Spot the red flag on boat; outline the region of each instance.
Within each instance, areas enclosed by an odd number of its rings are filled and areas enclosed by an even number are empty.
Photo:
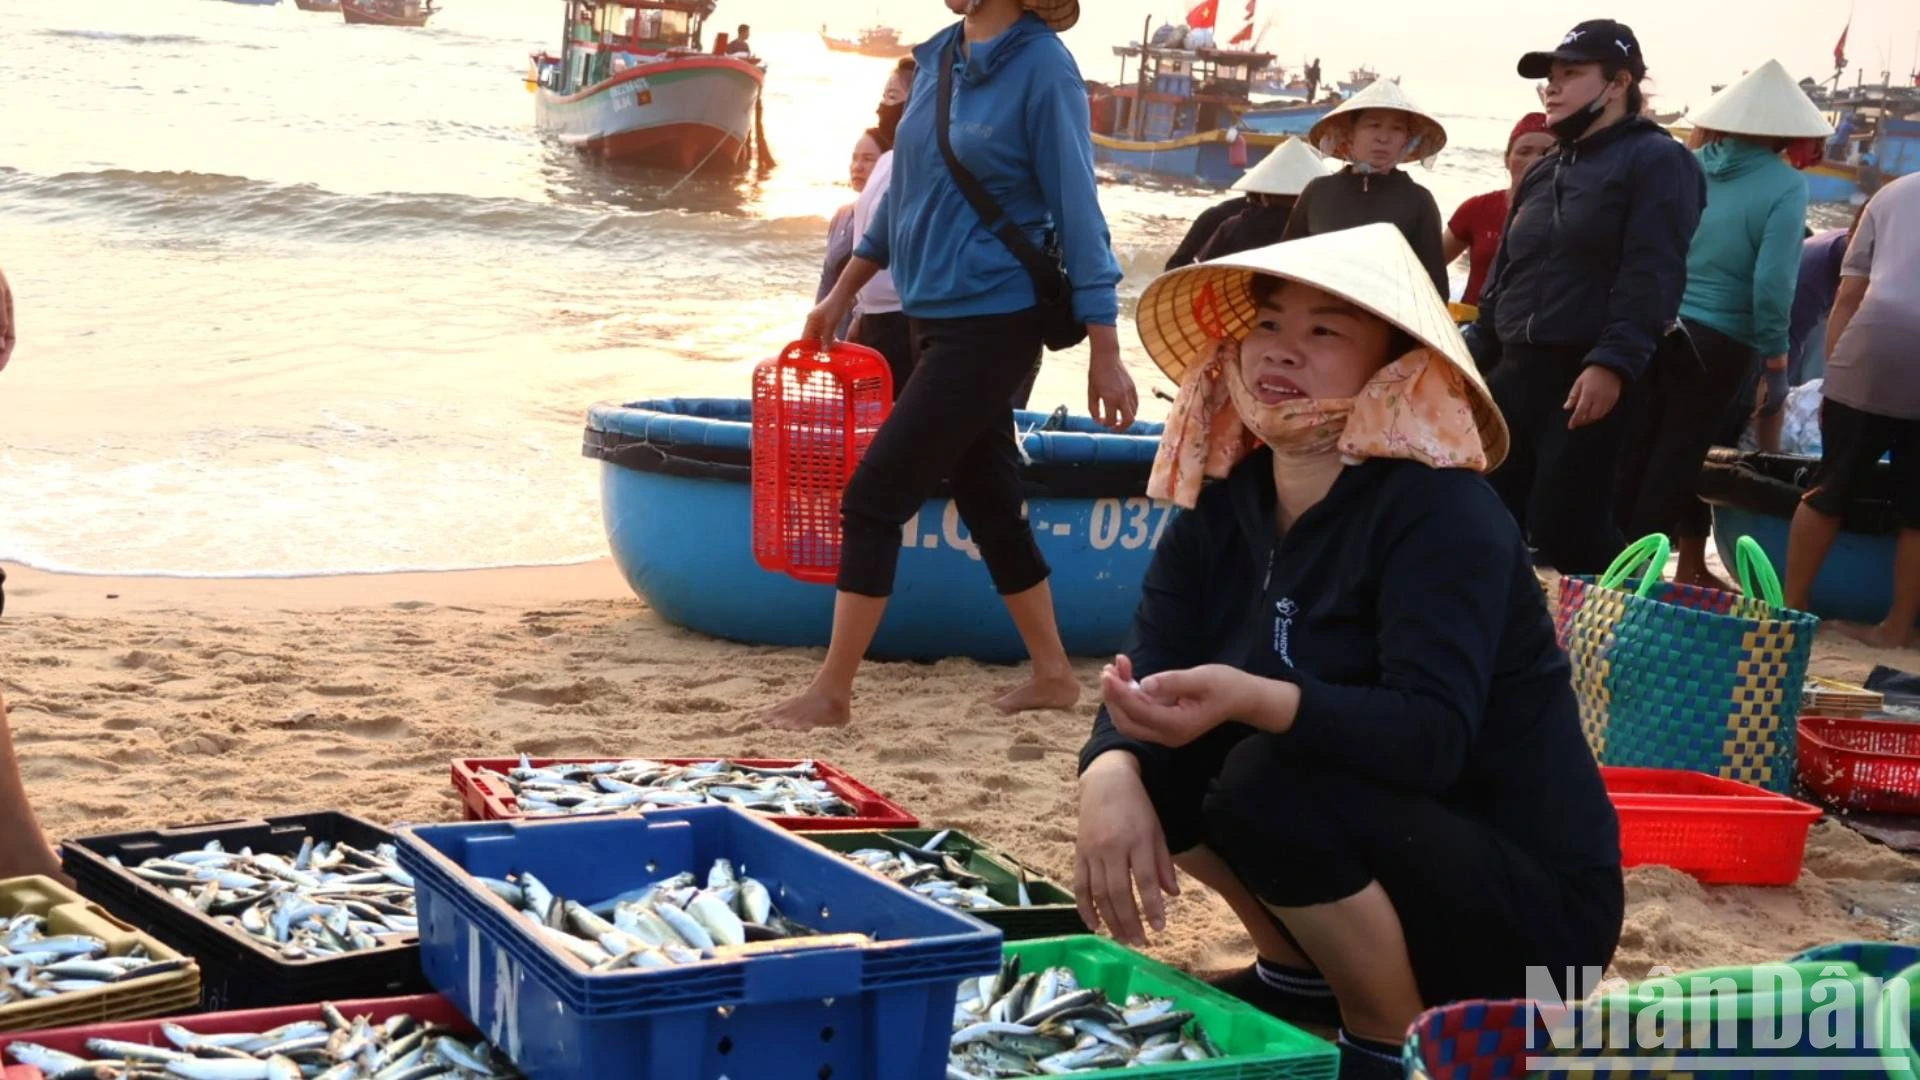
[[[1253,38],[1253,27],[1257,0],[1248,0],[1245,25],[1230,39],[1230,44],[1234,45],[1249,44]]]
[[[1847,59],[1844,52],[1847,39],[1850,29],[1850,17],[1834,49],[1835,70],[1843,70],[1847,65]]]
[[[1188,26],[1193,29],[1213,29],[1216,24],[1218,12],[1218,0],[1202,0],[1202,2],[1188,13],[1187,20]]]

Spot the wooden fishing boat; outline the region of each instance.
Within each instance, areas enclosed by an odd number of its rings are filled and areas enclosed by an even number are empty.
[[[536,94],[536,126],[566,144],[607,160],[687,172],[732,170],[740,165],[750,134],[755,130],[765,68],[748,56],[706,54],[701,47],[702,23],[713,11],[713,0],[610,0],[591,7],[568,1],[564,42],[559,56],[541,52],[533,57],[529,81]]]
[[[1273,54],[1226,49],[1130,45],[1113,48],[1121,63],[1121,80],[1113,86],[1088,83],[1095,160],[1128,178],[1141,177],[1226,189],[1289,137],[1303,134],[1338,103],[1331,100],[1315,103],[1284,101],[1258,106],[1249,99],[1254,73],[1271,67]],[[1136,76],[1128,77],[1128,62],[1137,62]]]
[[[341,12],[341,0],[293,0],[299,10],[313,12],[337,13]]]
[[[340,10],[347,24],[357,24],[414,27],[424,27],[432,15],[437,14],[440,9],[434,5],[433,0],[384,0],[338,0]]]
[[[885,58],[897,58],[911,53],[911,44],[901,41],[899,32],[891,27],[877,26],[860,31],[856,39],[852,40],[831,36],[824,24],[819,32],[823,43],[829,50]]]

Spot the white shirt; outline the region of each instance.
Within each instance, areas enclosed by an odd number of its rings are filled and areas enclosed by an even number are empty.
[[[893,152],[888,150],[875,164],[866,186],[856,199],[854,206],[853,233],[856,246],[867,232],[875,209],[887,190],[891,179]],[[902,311],[902,305],[889,272],[883,269],[857,294],[857,310],[863,314],[896,313]]]

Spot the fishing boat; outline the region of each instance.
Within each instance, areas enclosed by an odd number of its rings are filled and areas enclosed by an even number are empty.
[[[1713,537],[1720,557],[1727,566],[1735,565],[1735,545],[1740,536],[1752,536],[1776,567],[1786,567],[1790,523],[1817,470],[1819,457],[1757,453],[1718,448],[1711,450],[1700,474],[1699,493],[1713,508]],[[1893,478],[1889,463],[1877,463],[1845,509],[1842,530],[1814,582],[1809,603],[1813,615],[1874,625],[1885,619],[1894,593],[1895,556],[1901,524],[1895,510]]]
[[[340,0],[293,0],[299,10],[313,12],[338,13],[342,10]]]
[[[1145,178],[1226,189],[1290,136],[1303,134],[1337,102],[1254,104],[1249,98],[1253,73],[1271,66],[1273,54],[1229,49],[1172,47],[1132,44],[1113,48],[1122,63],[1118,84],[1088,83],[1095,160],[1126,178]],[[1135,77],[1128,78],[1128,63],[1137,64]]]
[[[691,173],[734,169],[744,157],[750,134],[755,131],[765,67],[750,56],[705,53],[701,46],[703,21],[713,13],[713,0],[611,0],[592,6],[568,0],[562,53],[533,55],[529,86],[536,91],[536,127],[583,151],[606,160]]]
[[[1379,77],[1378,73],[1365,64],[1351,71],[1348,78],[1339,82],[1339,88],[1342,94],[1349,97],[1377,81]]]
[[[430,18],[441,10],[430,0],[338,0],[338,7],[346,23],[372,25],[411,27],[424,27]]]
[[[1837,131],[1828,144],[1824,160],[1803,171],[1808,181],[1811,202],[1845,203],[1869,196],[1890,180],[1920,171],[1920,87],[1884,84],[1859,86],[1829,91],[1823,104]]]
[[[772,646],[824,647],[831,638],[835,589],[763,570],[753,557],[751,529],[751,402],[745,398],[656,400],[596,404],[588,412],[582,455],[599,462],[602,515],[612,557],[628,583],[652,610],[671,623],[722,639]],[[1026,458],[1022,471],[1028,520],[1049,566],[1062,640],[1071,656],[1110,656],[1124,647],[1147,568],[1175,508],[1144,496],[1162,425],[1140,421],[1123,434],[1062,410],[1053,414],[1017,412]],[[930,661],[954,656],[1006,663],[1024,659],[1025,650],[944,485],[904,527],[893,598],[868,654],[876,658]]]
[[[912,45],[902,41],[898,31],[890,27],[876,26],[860,31],[855,40],[833,37],[824,23],[819,33],[823,43],[831,51],[852,53],[883,58],[897,58],[910,54]]]

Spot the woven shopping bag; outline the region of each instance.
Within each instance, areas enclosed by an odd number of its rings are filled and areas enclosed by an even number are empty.
[[[1735,558],[1745,595],[1661,580],[1671,542],[1657,534],[1635,543],[1603,575],[1563,577],[1556,607],[1556,628],[1561,646],[1571,658],[1583,729],[1601,764],[1691,770],[1751,783],[1778,793],[1789,793],[1795,777],[1795,728],[1818,617],[1785,607],[1777,577],[1760,546],[1747,536],[1739,539]],[[1637,588],[1626,583],[1638,571]]]

